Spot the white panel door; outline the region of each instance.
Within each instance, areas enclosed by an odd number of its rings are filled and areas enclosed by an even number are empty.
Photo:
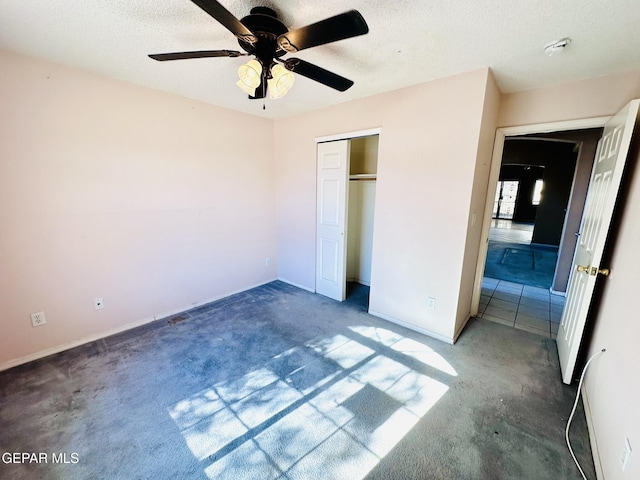
[[[579,238],[574,257],[573,266],[567,290],[567,299],[557,337],[557,343],[563,382],[567,384],[571,383],[597,275],[605,270],[600,264],[611,221],[624,167],[628,153],[632,135],[638,112],[639,100],[633,100],[605,125],[603,136],[599,142],[581,224]]]
[[[348,180],[350,145],[349,140],[342,140],[333,142],[319,143],[317,157],[317,229],[316,252],[316,292],[342,302],[346,295],[346,240]]]

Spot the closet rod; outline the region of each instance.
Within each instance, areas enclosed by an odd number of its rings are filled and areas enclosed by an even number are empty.
[[[350,181],[375,181],[376,179],[376,175],[374,174],[354,174],[356,175],[351,175],[349,178]]]

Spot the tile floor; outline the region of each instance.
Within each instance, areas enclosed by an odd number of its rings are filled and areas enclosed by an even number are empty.
[[[478,317],[495,322],[555,339],[557,334],[565,301],[565,296],[551,294],[547,289],[519,284],[485,277],[483,281]]]
[[[534,224],[514,222],[510,220],[494,219],[492,221],[489,240],[494,241],[499,241],[511,243],[530,244],[532,240]]]

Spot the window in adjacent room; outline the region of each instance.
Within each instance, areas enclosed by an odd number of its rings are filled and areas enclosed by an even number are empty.
[[[535,183],[534,188],[532,199],[532,205],[539,205],[542,197],[543,185],[543,181],[542,179],[538,179]]]

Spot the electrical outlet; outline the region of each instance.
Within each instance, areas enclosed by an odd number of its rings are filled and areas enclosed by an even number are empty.
[[[632,451],[630,444],[630,442],[628,438],[626,438],[623,452],[621,456],[620,463],[621,461],[621,468],[623,472],[625,471],[628,465],[629,459],[631,455]]]
[[[266,266],[270,266],[271,264],[271,258],[269,257],[268,256],[265,260],[265,264]]]
[[[103,308],[104,307],[103,298],[94,298],[94,304],[95,310],[99,310]]]
[[[33,327],[35,327],[43,325],[47,323],[46,320],[44,312],[39,312],[35,313],[31,313],[31,322]]]
[[[427,302],[427,308],[430,310],[435,310],[436,304],[436,299],[433,297],[428,297]]]

